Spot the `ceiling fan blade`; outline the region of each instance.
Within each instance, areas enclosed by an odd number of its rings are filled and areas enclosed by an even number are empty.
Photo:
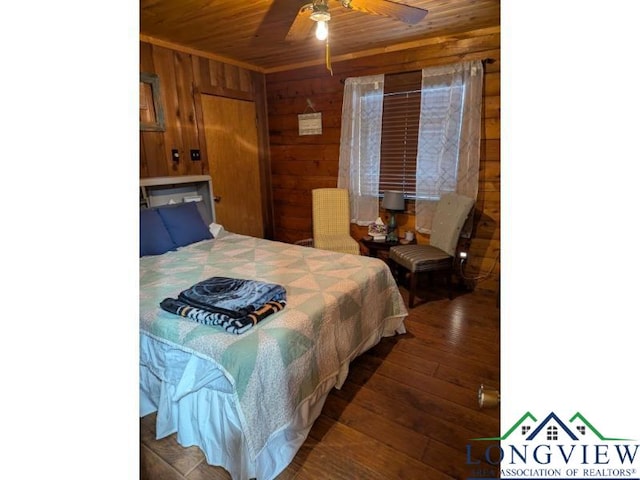
[[[420,8],[394,2],[387,0],[352,0],[349,2],[343,2],[347,7],[357,11],[384,16],[391,18],[396,19],[408,24],[413,25],[419,22],[427,15],[428,11]]]
[[[299,1],[287,0],[274,0],[269,7],[260,24],[254,36],[255,43],[262,44],[269,42],[277,41],[281,40],[288,28],[292,20],[299,10]]]
[[[308,6],[310,5],[305,5],[300,9],[291,26],[284,40],[291,41],[303,40],[308,37],[316,24],[310,17],[312,10]]]

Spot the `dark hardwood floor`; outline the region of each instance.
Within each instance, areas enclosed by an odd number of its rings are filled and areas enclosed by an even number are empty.
[[[376,346],[355,360],[343,389],[331,391],[321,414],[295,458],[277,480],[337,479],[434,479],[465,479],[477,475],[478,468],[498,476],[497,467],[487,464],[467,465],[467,446],[472,438],[500,436],[499,408],[479,409],[476,394],[481,383],[499,389],[500,371],[500,317],[495,296],[480,292],[458,294],[452,301],[440,293],[410,310],[406,322],[407,334],[384,339]],[[228,473],[221,468],[208,465],[198,447],[183,448],[176,442],[175,435],[155,441],[155,414],[140,419],[140,471],[142,480],[186,479],[190,480],[229,479]],[[407,290],[400,288],[407,304]]]

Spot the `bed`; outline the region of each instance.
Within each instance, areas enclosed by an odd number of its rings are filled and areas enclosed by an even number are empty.
[[[207,463],[224,467],[234,480],[271,480],[289,464],[304,441],[331,388],[340,388],[346,378],[350,361],[379,342],[382,337],[405,332],[404,322],[407,312],[390,271],[385,263],[375,258],[338,253],[223,232],[214,237],[192,242],[158,255],[140,256],[140,417],[157,411],[156,435],[158,439],[177,432],[177,440],[183,447],[196,445],[204,452]],[[256,280],[283,285],[287,294],[286,307],[261,321],[244,333],[236,335],[161,310],[159,303],[198,282],[216,276]]]

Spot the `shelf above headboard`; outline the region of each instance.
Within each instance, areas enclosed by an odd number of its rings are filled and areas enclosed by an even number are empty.
[[[192,175],[188,176],[153,177],[140,179],[140,204],[141,208],[153,207],[173,203],[180,203],[186,201],[198,201],[201,213],[207,225],[215,221],[215,209],[213,200],[212,181],[210,176],[206,175]]]

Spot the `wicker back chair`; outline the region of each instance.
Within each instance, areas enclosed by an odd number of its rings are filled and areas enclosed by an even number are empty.
[[[360,251],[358,242],[350,236],[349,198],[347,189],[331,188],[312,189],[313,244],[315,248],[359,255]]]

